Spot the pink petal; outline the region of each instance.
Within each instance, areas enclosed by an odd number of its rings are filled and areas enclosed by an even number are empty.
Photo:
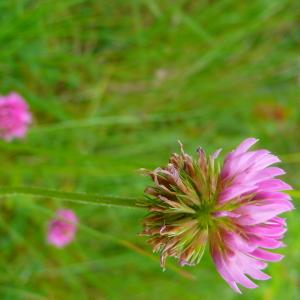
[[[246,193],[250,193],[254,192],[256,188],[251,185],[244,185],[236,184],[238,185],[233,185],[227,188],[219,194],[218,201],[220,203],[224,203],[237,197],[242,195]]]
[[[257,258],[260,259],[268,261],[276,262],[281,260],[284,256],[280,254],[276,253],[273,253],[265,250],[259,249],[257,249],[250,253],[252,256]]]
[[[236,210],[236,212],[241,214],[242,215],[236,222],[241,225],[255,225],[269,220],[281,213],[291,210],[291,208],[290,208],[285,205],[275,204],[277,205],[266,205],[262,206],[248,205],[240,208]]]
[[[247,151],[256,143],[258,142],[258,139],[252,138],[247,138],[247,139],[243,141],[240,145],[239,144],[234,152],[235,155],[238,155]]]
[[[260,190],[269,191],[277,191],[288,190],[292,190],[292,187],[281,180],[279,179],[270,179],[262,182],[258,183],[258,187]]]

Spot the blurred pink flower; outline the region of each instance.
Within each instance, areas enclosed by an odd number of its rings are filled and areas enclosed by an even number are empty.
[[[267,262],[280,261],[283,255],[265,250],[279,248],[284,246],[282,239],[286,230],[286,223],[284,218],[278,217],[279,214],[293,209],[290,196],[281,191],[292,189],[289,185],[276,177],[285,173],[282,169],[270,166],[281,161],[267,150],[248,150],[258,141],[252,137],[244,141],[233,151],[227,155],[221,167],[216,161],[219,151],[207,156],[202,148],[198,149],[198,159],[194,159],[181,149],[181,154],[172,154],[168,166],[147,172],[156,184],[145,191],[149,196],[144,204],[149,208],[149,214],[144,221],[144,234],[150,236],[149,243],[153,246],[154,250],[160,252],[163,267],[167,256],[172,256],[178,259],[181,265],[194,265],[200,261],[207,243],[214,262],[219,273],[236,292],[241,292],[237,284],[249,288],[258,287],[249,277],[258,280],[265,280],[271,278],[261,270],[267,267]]]
[[[61,209],[56,212],[55,218],[50,222],[48,229],[48,234],[47,239],[49,243],[59,248],[61,248],[72,242],[75,237],[76,232],[77,228],[77,223],[78,221],[76,216],[72,210],[66,209]]]
[[[0,138],[5,139],[3,140],[9,141],[15,138],[21,138],[25,136],[29,125],[32,119],[31,114],[28,109],[28,106],[24,99],[17,93],[11,93],[6,96],[0,96]]]

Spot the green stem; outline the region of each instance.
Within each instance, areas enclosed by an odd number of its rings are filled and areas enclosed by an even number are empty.
[[[135,198],[125,197],[103,196],[95,194],[91,194],[74,192],[65,192],[48,189],[43,188],[31,187],[0,187],[0,198],[4,196],[21,194],[22,195],[26,195],[38,197],[46,197],[53,198],[75,202],[85,204],[90,204],[106,206],[114,206],[132,208],[142,208],[139,205],[139,200]]]

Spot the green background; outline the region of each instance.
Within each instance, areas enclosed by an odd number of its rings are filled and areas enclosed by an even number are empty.
[[[283,160],[282,166],[289,174],[284,178],[295,187],[299,189],[300,137],[300,28],[300,2],[295,0],[210,1],[164,0],[113,0],[109,1],[83,0],[0,0],[0,94],[17,91],[26,98],[34,115],[34,122],[26,139],[9,143],[0,142],[1,186],[30,185],[70,191],[141,197],[145,186],[151,182],[139,174],[139,168],[152,168],[166,164],[169,154],[179,150],[177,140],[182,140],[188,153],[195,153],[196,147],[201,146],[210,152],[222,146],[223,155],[248,136],[260,138],[259,147],[268,148]],[[169,268],[162,273],[157,255],[152,255],[145,238],[137,234],[142,230],[141,221],[146,212],[141,210],[121,208],[107,208],[19,196],[0,200],[0,299],[94,299],[169,300],[230,299],[297,300],[300,293],[300,259],[299,212],[295,210],[287,216],[289,228],[285,241],[288,246],[281,251],[287,256],[282,262],[270,265],[266,271],[273,276],[271,280],[259,283],[260,287],[255,290],[244,290],[242,296],[236,295],[218,275],[207,253],[201,263],[195,267],[175,268],[175,261],[169,260]],[[73,208],[82,223],[75,242],[61,251],[45,243],[46,226],[56,209],[62,207]]]

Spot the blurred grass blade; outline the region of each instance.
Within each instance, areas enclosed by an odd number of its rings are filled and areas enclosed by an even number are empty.
[[[104,116],[97,118],[90,118],[78,120],[74,120],[66,121],[49,125],[42,126],[31,129],[31,133],[42,133],[50,131],[62,130],[75,129],[98,126],[121,125],[128,125],[146,123],[158,123],[175,122],[179,121],[184,120],[196,119],[203,116],[203,112],[198,110],[194,110],[192,111],[185,111],[177,113],[168,113],[160,114],[144,115],[140,116],[132,115],[108,116]]]
[[[19,299],[36,300],[45,300],[50,299],[42,295],[37,294],[33,292],[18,288],[13,287],[9,287],[6,285],[4,286],[0,286],[0,296],[2,293],[2,297],[4,293],[7,297],[7,298],[5,296],[5,299]]]

